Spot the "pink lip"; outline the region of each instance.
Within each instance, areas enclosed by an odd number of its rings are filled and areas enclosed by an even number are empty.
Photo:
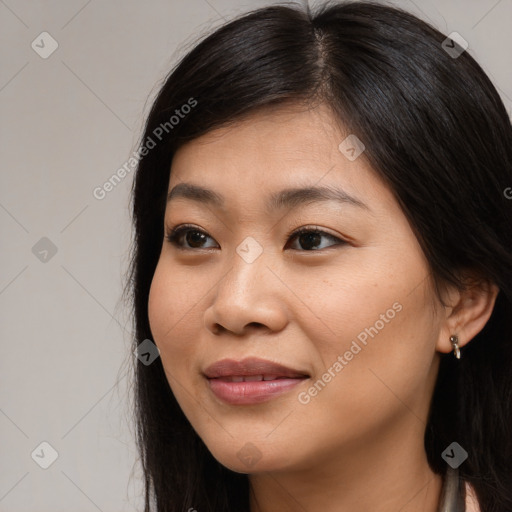
[[[262,403],[269,400],[291,389],[310,376],[299,370],[295,370],[273,362],[255,358],[246,358],[240,361],[229,359],[220,360],[204,370],[204,375],[208,380],[211,391],[220,399],[228,403],[237,405]],[[253,380],[237,382],[241,379],[255,379],[258,375],[271,380]]]

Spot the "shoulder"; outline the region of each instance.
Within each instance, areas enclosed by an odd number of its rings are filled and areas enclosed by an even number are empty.
[[[471,485],[467,482],[465,483],[466,495],[465,508],[466,512],[481,512],[476,495]]]

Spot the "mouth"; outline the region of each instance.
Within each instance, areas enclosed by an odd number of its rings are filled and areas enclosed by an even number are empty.
[[[209,383],[209,388],[215,396],[224,402],[234,405],[246,405],[266,402],[290,390],[310,377],[307,373],[266,360],[254,358],[247,358],[240,361],[225,359],[215,363],[204,370],[204,375]]]

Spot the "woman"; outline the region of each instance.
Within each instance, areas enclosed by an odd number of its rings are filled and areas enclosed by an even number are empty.
[[[313,15],[296,7],[271,7],[257,10],[223,26],[193,48],[169,75],[151,109],[143,136],[133,192],[135,235],[132,276],[137,344],[157,345],[160,358],[140,357],[136,369],[136,405],[138,437],[146,486],[146,511],[367,511],[512,511],[512,373],[512,204],[506,191],[512,186],[512,129],[505,108],[489,79],[461,45],[404,11],[376,4],[356,2],[326,6]]]

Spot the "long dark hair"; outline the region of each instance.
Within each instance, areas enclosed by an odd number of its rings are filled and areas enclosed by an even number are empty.
[[[135,231],[130,282],[134,307],[136,345],[152,337],[147,313],[149,289],[163,243],[163,222],[170,167],[174,152],[181,144],[260,109],[291,103],[325,102],[348,129],[366,143],[365,157],[391,189],[413,228],[427,258],[436,284],[444,281],[465,287],[458,271],[471,268],[500,288],[491,318],[481,332],[464,348],[459,362],[450,353],[442,356],[425,436],[425,447],[431,469],[442,476],[447,466],[440,454],[455,440],[470,454],[459,469],[461,477],[473,484],[483,512],[512,511],[512,201],[507,199],[512,186],[512,132],[510,120],[498,93],[482,69],[466,51],[457,57],[447,51],[445,36],[430,25],[397,8],[366,2],[326,4],[313,14],[298,7],[278,6],[258,9],[225,24],[195,46],[167,76],[150,110],[141,143],[140,159],[133,186],[133,214]],[[216,461],[183,414],[171,390],[159,358],[149,366],[135,360],[135,408],[138,444],[146,487],[146,512],[211,511],[249,511],[249,477],[229,470]],[[447,46],[463,51],[456,42]]]

